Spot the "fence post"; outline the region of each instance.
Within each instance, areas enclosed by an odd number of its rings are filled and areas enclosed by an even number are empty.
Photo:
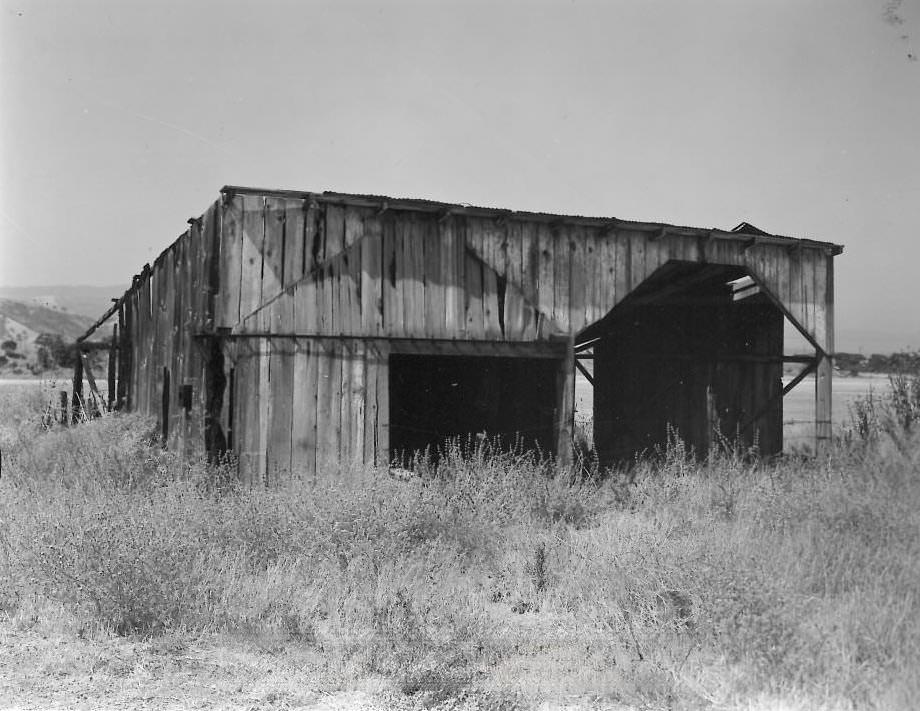
[[[74,371],[73,384],[72,407],[72,415],[71,420],[74,425],[83,419],[83,366],[82,351],[78,348]]]

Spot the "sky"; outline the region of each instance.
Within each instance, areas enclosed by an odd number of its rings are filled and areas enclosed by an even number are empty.
[[[668,0],[481,2],[245,2],[94,0],[0,0],[0,286],[71,284],[118,285],[114,296],[185,229],[187,218],[201,214],[225,184],[414,197],[507,208],[728,228],[744,220],[772,233],[843,243],[846,252],[836,259],[837,349],[867,353],[920,348],[920,50],[920,0]]]

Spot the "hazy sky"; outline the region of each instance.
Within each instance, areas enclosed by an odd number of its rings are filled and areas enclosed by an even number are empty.
[[[836,260],[838,349],[871,351],[920,346],[920,63],[920,0],[641,0],[617,2],[232,2],[0,1],[0,285],[123,284],[184,230],[187,217],[200,215],[224,184],[385,194],[528,210],[597,215],[727,229],[744,219],[768,231],[843,243],[847,250]]]

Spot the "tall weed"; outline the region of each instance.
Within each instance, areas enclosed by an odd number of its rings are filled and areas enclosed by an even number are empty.
[[[920,435],[904,404],[885,403],[900,416],[873,438],[850,437],[827,459],[762,462],[752,452],[724,447],[700,461],[676,437],[661,454],[598,478],[581,468],[564,470],[538,455],[477,446],[447,448],[436,465],[400,481],[385,470],[323,472],[312,482],[294,478],[271,490],[226,486],[229,470],[177,458],[149,438],[150,424],[135,417],[105,417],[78,428],[44,431],[27,417],[4,434],[5,469],[0,491],[0,603],[12,619],[37,597],[58,601],[86,624],[102,624],[118,634],[224,631],[281,646],[304,645],[356,674],[385,675],[420,703],[438,703],[470,692],[508,700],[535,694],[575,693],[636,705],[728,708],[754,698],[782,699],[800,707],[892,708],[916,690],[913,671],[920,661],[920,480],[916,469]]]

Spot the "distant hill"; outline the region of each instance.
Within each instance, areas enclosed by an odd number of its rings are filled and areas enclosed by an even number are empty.
[[[72,341],[83,334],[96,320],[90,316],[62,311],[32,303],[26,303],[6,298],[0,298],[0,338],[19,340],[32,340],[41,333],[57,334]],[[29,333],[35,334],[29,339]]]
[[[67,353],[66,344],[72,342],[86,331],[95,321],[93,317],[71,313],[33,303],[28,303],[7,298],[0,298],[0,374],[25,375],[59,367],[66,367]]]
[[[112,299],[120,297],[129,285],[112,285],[110,286],[45,286],[23,287],[0,287],[0,297],[24,303],[42,306],[55,311],[91,317],[93,322],[110,307]]]

